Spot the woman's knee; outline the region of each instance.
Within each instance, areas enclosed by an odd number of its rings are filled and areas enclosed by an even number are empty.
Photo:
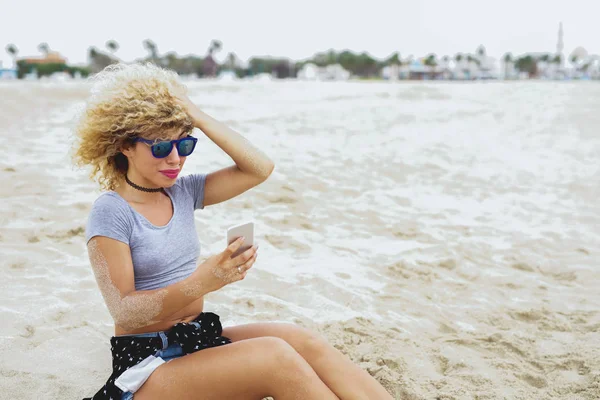
[[[327,354],[327,350],[331,348],[324,336],[319,333],[306,328],[291,324],[290,327],[295,332],[293,345],[297,352],[302,355],[305,359],[309,360]]]
[[[273,384],[281,381],[290,382],[296,380],[301,380],[315,373],[312,368],[301,354],[285,340],[277,337],[261,337],[254,340],[260,340],[264,353],[261,364],[261,368],[263,368],[265,373],[269,375]]]
[[[287,368],[297,366],[303,360],[299,353],[285,340],[277,337],[265,336],[267,337],[256,338],[260,343],[261,350],[275,368]]]

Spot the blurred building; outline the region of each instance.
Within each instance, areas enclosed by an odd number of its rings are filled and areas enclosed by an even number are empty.
[[[0,60],[0,80],[10,80],[17,79],[17,70],[12,68],[4,68],[2,67],[2,63]]]
[[[17,70],[11,69],[6,69],[0,68],[0,80],[10,80],[17,79]]]
[[[496,59],[485,54],[478,54],[474,56],[476,60],[475,61],[476,67],[474,71],[474,79],[496,79],[500,78],[499,66]]]
[[[345,69],[339,64],[334,64],[332,65],[327,65],[324,70],[321,70],[321,77],[325,80],[347,80],[351,77],[351,73]]]
[[[264,82],[271,82],[275,80],[276,78],[273,73],[262,72],[254,75],[248,76],[245,79],[253,81]]]
[[[517,79],[519,74],[515,66],[515,62],[512,59],[508,58],[509,59],[504,58],[501,63],[500,67],[502,72],[501,76],[505,79],[510,80]]]
[[[218,65],[211,54],[208,54],[204,59],[202,65],[202,72],[204,77],[215,77],[217,74]]]
[[[437,74],[437,79],[449,80],[453,78],[453,74],[452,71],[456,63],[447,56],[443,56],[436,66]]]
[[[408,71],[407,79],[416,80],[432,80],[443,79],[444,75],[444,69],[438,65],[426,65],[426,59],[422,59],[414,59],[410,61],[407,65]],[[405,76],[404,75],[401,70],[401,76]]]
[[[381,73],[381,75],[384,79],[394,81],[398,80],[400,77],[400,65],[398,64],[391,64],[393,65],[388,65],[382,68]]]
[[[582,60],[588,57],[588,51],[584,48],[580,46],[578,46],[572,51],[570,55],[570,59],[576,58],[574,59]]]
[[[221,71],[220,71],[217,77],[218,80],[227,82],[230,81],[234,81],[238,80],[238,78],[235,72],[231,70],[223,70]]]
[[[312,63],[307,63],[298,71],[297,76],[298,79],[307,80],[311,80],[326,81],[330,80],[337,81],[350,79],[351,73],[345,69],[339,64],[335,64],[319,67]]]
[[[319,67],[312,63],[308,63],[303,65],[301,69],[298,71],[297,76],[298,79],[307,80],[317,80]]]
[[[427,80],[432,78],[431,74],[431,70],[429,66],[425,65],[421,60],[412,60],[409,66],[409,73],[408,78],[415,80]]]
[[[564,53],[563,55],[564,47],[564,36],[563,25],[561,21],[559,24],[558,38],[557,43],[556,54],[560,59],[559,63],[561,68],[564,67]]]
[[[600,56],[596,55],[595,55],[590,58],[589,63],[588,73],[590,78],[593,79],[600,79]]]
[[[23,61],[29,64],[49,64],[53,63],[62,64],[67,64],[67,59],[63,57],[57,52],[53,51],[49,51],[46,55],[42,57],[38,57],[32,56],[19,58],[18,60]]]
[[[46,76],[43,76],[39,79],[43,80],[59,82],[69,81],[73,80],[73,78],[69,73],[65,72],[55,72],[50,75]]]

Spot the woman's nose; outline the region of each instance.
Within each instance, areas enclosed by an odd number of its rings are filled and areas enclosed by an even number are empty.
[[[174,145],[170,153],[167,157],[167,161],[173,163],[179,162],[180,157],[178,151],[177,147],[178,146]]]

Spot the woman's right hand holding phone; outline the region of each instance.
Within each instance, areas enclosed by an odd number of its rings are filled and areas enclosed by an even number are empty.
[[[253,265],[257,257],[257,253],[258,245],[255,245],[234,258],[230,257],[243,245],[244,238],[241,237],[234,241],[222,252],[212,256],[198,266],[194,273],[201,284],[208,291],[216,291],[228,284],[239,281],[244,279],[248,271]]]

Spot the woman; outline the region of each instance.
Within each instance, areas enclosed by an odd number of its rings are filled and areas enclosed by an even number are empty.
[[[114,372],[92,399],[159,399],[259,399],[269,395],[281,399],[392,399],[378,382],[314,332],[291,324],[260,323],[222,328],[218,315],[203,310],[203,296],[243,279],[257,260],[257,245],[234,258],[230,256],[242,245],[243,239],[232,243],[224,251],[197,265],[200,249],[194,222],[194,211],[232,198],[264,182],[274,169],[273,162],[236,132],[204,113],[190,101],[175,73],[150,64],[112,65],[95,76],[91,96],[77,126],[76,164],[92,166],[92,177],[106,190],[94,201],[86,228],[88,254],[100,290],[115,324],[115,335],[110,338]],[[197,139],[191,136],[193,128],[198,128],[234,160],[235,165],[206,174],[193,174],[179,177],[187,157],[193,153]]]

